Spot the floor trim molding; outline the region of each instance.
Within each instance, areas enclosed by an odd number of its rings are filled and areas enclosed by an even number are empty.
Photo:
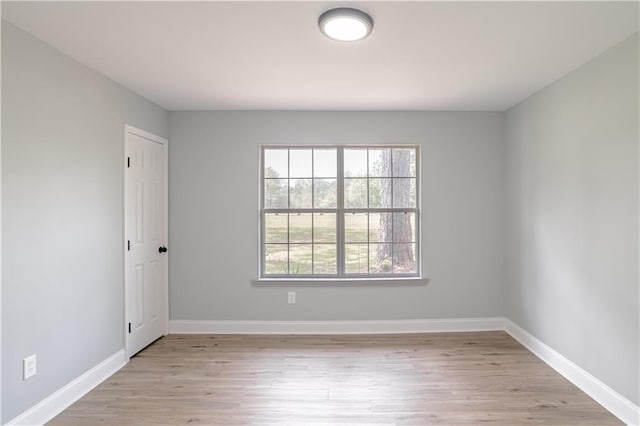
[[[388,334],[411,333],[456,332],[489,331],[504,330],[504,317],[489,318],[430,319],[394,320],[356,320],[334,321],[252,321],[230,320],[211,321],[177,320],[170,321],[170,334],[299,334],[303,335],[316,334]]]
[[[29,409],[8,422],[7,425],[13,425],[17,426],[28,425],[42,425],[49,421],[101,383],[123,367],[128,361],[124,349],[122,349],[112,355],[38,403]]]
[[[588,395],[622,421],[629,425],[640,425],[640,408],[595,377],[510,320],[505,318],[504,323],[504,330],[516,340],[544,362]]]

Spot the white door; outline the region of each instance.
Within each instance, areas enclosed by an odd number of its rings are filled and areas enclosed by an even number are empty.
[[[167,163],[166,159],[167,141],[161,138],[127,125],[125,131],[125,244],[125,329],[128,357],[132,356],[154,341],[168,332],[168,266],[167,243]]]

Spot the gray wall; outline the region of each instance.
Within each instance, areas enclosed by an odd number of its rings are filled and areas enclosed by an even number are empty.
[[[345,112],[171,112],[170,117],[170,294],[170,317],[174,320],[277,320],[405,319],[469,317],[503,315],[504,250],[503,113]],[[252,285],[258,270],[258,215],[259,144],[310,144],[376,144],[391,143],[422,144],[422,251],[423,273],[432,282],[425,286],[322,286],[274,287]],[[287,305],[286,292],[292,288],[297,291],[297,305]]]
[[[167,135],[168,116],[165,111],[69,58],[8,23],[2,22],[2,214],[2,371],[3,421],[8,421],[123,347],[123,286],[122,269],[123,125],[129,123],[163,136]],[[27,381],[21,379],[22,358],[35,353],[38,358],[38,374]]]
[[[639,283],[638,260],[639,175],[638,38],[637,34],[594,60],[509,110],[506,115],[508,207],[508,272],[506,305],[508,317],[537,337],[635,403],[639,404]]]

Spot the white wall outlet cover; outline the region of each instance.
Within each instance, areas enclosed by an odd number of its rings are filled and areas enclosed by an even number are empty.
[[[296,302],[296,293],[294,292],[288,292],[288,303],[291,304],[295,304]]]
[[[35,354],[23,359],[23,380],[26,380],[31,377],[35,375],[37,371],[36,366],[36,356]]]

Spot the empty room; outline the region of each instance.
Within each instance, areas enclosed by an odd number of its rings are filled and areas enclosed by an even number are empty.
[[[557,425],[640,425],[640,2],[321,1],[1,1],[1,292],[0,425]]]

